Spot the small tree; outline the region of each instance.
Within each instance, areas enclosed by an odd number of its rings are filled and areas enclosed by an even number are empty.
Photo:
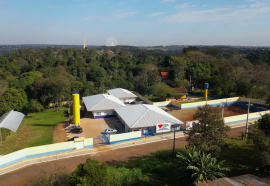
[[[210,105],[206,105],[202,107],[198,107],[198,111],[193,115],[194,119],[199,119],[199,124],[192,127],[190,131],[185,133],[187,134],[186,140],[189,144],[189,146],[196,146],[198,149],[208,153],[217,153],[221,151],[224,146],[225,148],[226,144],[224,138],[224,137],[228,137],[227,136],[226,132],[230,130],[230,127],[224,125],[224,120],[220,114],[221,110],[221,106],[215,107],[214,107]]]
[[[28,110],[32,112],[33,112],[37,111],[38,112],[44,109],[42,105],[35,99],[31,99],[28,105]]]
[[[100,166],[98,160],[94,160],[90,158],[89,157],[86,161],[86,164],[84,164],[80,163],[76,169],[72,173],[68,179],[69,184],[72,186],[76,186],[80,185],[87,186],[108,186],[109,184],[109,176],[107,170],[107,164],[106,164],[103,162]]]
[[[223,171],[229,171],[229,169],[225,168],[222,167],[222,165],[225,160],[221,161],[222,162],[217,162],[216,158],[212,158],[210,154],[205,154],[204,152],[198,151],[195,150],[195,145],[191,151],[185,146],[185,151],[182,153],[179,152],[176,156],[180,159],[180,163],[181,165],[180,169],[182,174],[180,177],[185,177],[188,181],[189,182],[193,183],[198,182],[202,182],[215,179],[218,177],[224,177]]]
[[[163,83],[157,83],[153,85],[149,87],[148,86],[147,92],[158,97],[162,97],[166,95],[166,94],[175,95],[177,94],[176,91],[175,91],[169,86]]]

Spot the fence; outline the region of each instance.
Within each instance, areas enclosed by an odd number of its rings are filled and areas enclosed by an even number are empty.
[[[131,132],[125,133],[114,135],[110,135],[110,144],[113,144],[121,142],[133,140],[142,138],[141,137],[141,131],[137,131],[135,132]]]
[[[213,100],[207,101],[207,104],[210,105],[215,106],[219,106],[217,105],[222,106],[224,104],[226,104],[226,106],[233,105],[239,100],[239,97],[231,97],[233,98],[228,98]],[[202,102],[198,102],[183,104],[181,104],[181,109],[188,109],[197,108],[198,106],[202,106],[206,105],[206,101],[200,101]]]
[[[247,120],[247,114],[243,114],[241,115],[233,116],[229,117],[225,117],[224,120],[225,124],[230,124],[238,122],[245,121]],[[263,112],[250,113],[249,116],[249,120],[252,120],[261,118],[262,115],[269,114],[270,112],[270,111],[261,111]]]
[[[5,155],[0,157],[0,168],[17,162],[28,158],[32,158],[47,155],[52,154],[69,151],[76,149],[76,143],[72,141],[68,142],[66,142],[53,144],[34,147],[27,148]],[[141,137],[141,131],[135,131],[137,132],[132,132],[119,134],[111,135],[109,137],[105,135],[103,135],[107,142],[110,142],[110,144],[114,144],[120,142],[138,139],[142,138]],[[93,138],[87,138],[89,139],[84,139],[84,148],[92,148],[93,146]]]

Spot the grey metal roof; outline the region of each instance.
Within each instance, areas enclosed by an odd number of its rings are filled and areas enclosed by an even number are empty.
[[[113,95],[118,98],[136,98],[137,96],[128,90],[120,88],[114,88],[116,89],[111,89],[106,91],[111,95]]]
[[[107,110],[111,110],[120,107],[126,106],[124,103],[114,96],[112,95],[99,94],[97,95],[96,95],[84,97],[83,98],[87,111],[92,111]]]
[[[0,128],[6,128],[11,130],[15,132],[16,132],[23,119],[25,115],[19,112],[11,110],[11,111],[8,112],[4,114],[0,117]]]
[[[163,123],[180,124],[184,124],[184,123],[166,112],[158,107],[154,105],[142,104],[138,105],[129,106],[124,108],[120,107],[121,108],[116,108],[115,110],[120,117],[124,120],[127,125],[131,128],[152,127],[157,125],[155,124]]]

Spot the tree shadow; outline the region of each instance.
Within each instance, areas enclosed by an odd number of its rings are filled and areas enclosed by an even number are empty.
[[[55,125],[53,124],[34,124],[31,126],[38,126],[47,127],[51,127]]]

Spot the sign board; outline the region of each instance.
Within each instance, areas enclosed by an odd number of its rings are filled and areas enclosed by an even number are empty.
[[[171,131],[171,124],[169,123],[165,123],[161,124],[157,124],[156,127],[156,133],[168,132]]]

